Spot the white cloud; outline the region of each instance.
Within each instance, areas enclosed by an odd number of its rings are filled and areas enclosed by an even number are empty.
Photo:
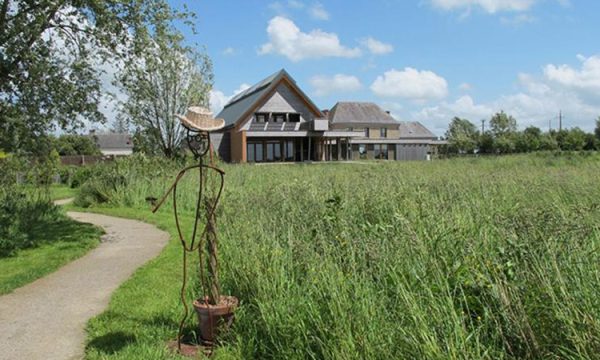
[[[308,6],[302,1],[298,0],[288,0],[287,2],[277,1],[273,2],[268,5],[268,8],[276,13],[277,15],[285,17],[289,17],[292,12],[297,11],[304,11],[311,19],[318,20],[322,21],[329,20],[330,16],[329,12],[325,8],[323,4],[319,2],[314,2],[312,5]]]
[[[342,57],[351,58],[361,56],[361,51],[357,48],[349,48],[342,45],[337,35],[338,34],[325,32],[319,29],[313,30],[309,33],[302,32],[290,19],[280,16],[276,16],[270,20],[267,30],[269,38],[269,42],[262,45],[258,53],[262,55],[271,53],[282,55],[295,62],[311,58],[336,57]]]
[[[237,51],[236,50],[236,49],[232,47],[228,47],[224,49],[222,53],[224,54],[222,55],[235,55]]]
[[[445,10],[465,9],[468,11],[473,7],[479,7],[491,14],[504,11],[525,11],[531,8],[535,4],[537,0],[431,0],[432,6]]]
[[[330,15],[329,14],[326,10],[322,4],[317,2],[317,3],[313,4],[308,10],[309,14],[313,19],[320,20],[329,20]]]
[[[468,83],[461,83],[458,88],[460,89],[458,90],[464,91],[464,92],[472,90],[472,85]]]
[[[465,117],[478,125],[481,119],[488,120],[494,113],[503,110],[516,118],[521,128],[533,125],[547,131],[550,121],[554,129],[558,126],[556,118],[560,110],[565,116],[563,123],[564,127],[579,127],[586,131],[593,131],[595,124],[594,120],[600,115],[600,55],[588,57],[578,56],[582,66],[578,69],[568,65],[559,65],[549,64],[543,67],[541,74],[537,76],[529,74],[519,74],[517,78],[520,90],[512,94],[504,95],[485,103],[477,104],[471,96],[463,96],[452,102],[444,101],[436,105],[423,108],[413,112],[411,117],[430,125],[438,134],[442,134],[453,116]]]
[[[377,55],[381,55],[393,52],[394,49],[392,45],[380,41],[371,37],[362,40],[361,43],[364,46],[373,54]]]
[[[592,56],[587,58],[578,54],[578,58],[582,64],[581,69],[575,69],[568,65],[557,65],[549,64],[544,67],[544,76],[547,81],[560,85],[565,88],[580,92],[584,92],[587,95],[595,95],[600,97],[600,55]]]
[[[504,17],[500,18],[500,22],[505,25],[513,26],[517,26],[530,23],[535,23],[537,20],[537,18],[533,16],[526,14],[517,14],[517,15],[510,17]]]
[[[234,91],[232,95],[228,96],[223,93],[222,91],[214,89],[210,91],[210,106],[211,110],[215,115],[219,113],[229,101],[233,97],[246,89],[250,88],[250,85],[244,83],[239,86],[239,88]]]
[[[288,6],[291,8],[297,9],[301,9],[305,6],[303,2],[296,0],[289,0],[288,2]]]
[[[446,97],[448,92],[448,86],[445,79],[430,71],[421,71],[408,67],[401,71],[392,69],[384,73],[383,76],[378,76],[371,86],[371,90],[377,95],[383,97],[403,98],[420,101],[434,99],[440,99]]]
[[[358,78],[354,76],[342,74],[337,74],[333,76],[322,76],[320,75],[312,77],[309,81],[315,90],[315,96],[324,96],[335,93],[350,92],[358,91],[362,88],[362,84]]]

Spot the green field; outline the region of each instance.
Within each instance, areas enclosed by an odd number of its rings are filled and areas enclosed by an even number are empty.
[[[214,358],[450,359],[598,358],[600,343],[600,158],[596,155],[543,155],[410,163],[327,164],[272,166],[226,165],[226,189],[218,215],[222,289],[242,300],[234,327]],[[89,323],[87,358],[151,359],[167,357],[165,342],[175,337],[182,310],[178,300],[181,259],[180,245],[174,238],[161,255],[141,269],[116,292],[107,311]],[[161,195],[176,170],[131,159],[105,169],[113,180],[82,189],[83,195],[96,192],[105,203],[92,211],[138,218],[156,224],[176,235],[169,203],[156,215],[151,215],[143,198]],[[178,191],[188,224],[194,204],[192,177]]]

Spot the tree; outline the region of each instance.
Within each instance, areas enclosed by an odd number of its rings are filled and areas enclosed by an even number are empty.
[[[517,121],[511,116],[508,115],[503,111],[498,112],[490,120],[490,125],[491,133],[494,139],[494,150],[498,153],[510,153],[515,151],[515,136],[517,129]]]
[[[122,114],[126,119],[139,128],[136,135],[138,147],[143,145],[145,152],[154,153],[158,151],[168,157],[173,157],[177,155],[184,136],[184,130],[174,115],[184,113],[190,105],[199,105],[208,107],[209,95],[213,79],[212,64],[207,55],[181,45],[182,37],[170,28],[159,29],[149,43],[138,62],[128,64],[119,75],[118,84],[129,99],[121,104]],[[143,140],[139,137],[148,137]]]
[[[476,148],[478,137],[478,132],[476,126],[467,119],[462,119],[458,117],[454,117],[452,120],[446,133],[446,137],[448,140],[451,147],[449,151],[463,153],[472,153]]]
[[[546,151],[554,151],[559,149],[558,144],[555,137],[550,133],[545,133],[541,135],[540,140],[539,150]]]
[[[527,152],[536,151],[540,149],[540,145],[542,133],[540,129],[536,127],[532,126],[526,128],[523,132],[519,132],[514,135],[515,143],[515,150],[518,152]]]
[[[559,144],[561,150],[568,151],[579,151],[583,150],[586,144],[586,133],[582,130],[578,127],[568,130],[562,130],[558,132],[557,140]]]
[[[82,126],[85,118],[88,122],[102,122],[105,118],[97,109],[102,94],[99,65],[109,60],[133,61],[154,27],[148,24],[169,23],[176,19],[186,19],[193,14],[172,10],[165,0],[0,0],[0,121],[0,147],[8,151],[26,151],[42,153],[37,143],[56,127],[71,130]]]
[[[598,140],[600,140],[600,116],[599,116],[596,121],[595,135]]]
[[[586,133],[585,136],[585,144],[583,149],[589,151],[600,150],[600,141],[594,134],[590,133]]]
[[[515,119],[511,116],[507,115],[504,111],[499,111],[501,112],[495,114],[490,120],[490,126],[492,134],[496,137],[500,137],[513,134],[517,131],[517,123]]]
[[[488,131],[487,131],[481,135],[479,139],[478,145],[479,151],[480,153],[489,154],[493,153],[494,151],[494,138],[490,132]]]
[[[60,136],[54,140],[54,147],[59,155],[101,155],[101,152],[93,138],[90,136],[66,134]]]

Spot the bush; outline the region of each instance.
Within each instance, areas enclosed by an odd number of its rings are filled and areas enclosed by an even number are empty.
[[[27,191],[20,190],[18,186],[5,186],[0,191],[0,258],[12,255],[17,251],[21,249],[30,248],[39,245],[31,235],[31,231],[34,226],[41,222],[58,218],[60,214],[57,209],[52,203],[46,194],[35,191]]]
[[[112,162],[98,164],[93,167],[86,168],[79,174],[75,174],[72,186],[81,183],[81,188],[75,200],[75,206],[88,207],[98,204],[110,203],[130,206],[134,204],[140,205],[147,196],[161,194],[164,190],[159,179],[172,179],[173,173],[183,165],[184,160],[177,162],[160,157],[148,157],[142,154],[136,154],[126,158],[119,158]],[[142,187],[138,186],[140,182],[146,185]],[[137,184],[131,188],[130,184]]]

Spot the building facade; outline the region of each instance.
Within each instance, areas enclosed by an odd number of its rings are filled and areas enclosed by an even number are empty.
[[[299,87],[285,70],[281,70],[232,98],[216,117],[225,119],[226,125],[224,129],[211,135],[214,148],[223,160],[236,163],[253,162],[291,162],[377,159],[400,160],[424,160],[437,144],[436,137],[419,123],[408,123],[398,122],[376,105],[371,103],[345,102],[336,104],[331,111],[321,111]]]

